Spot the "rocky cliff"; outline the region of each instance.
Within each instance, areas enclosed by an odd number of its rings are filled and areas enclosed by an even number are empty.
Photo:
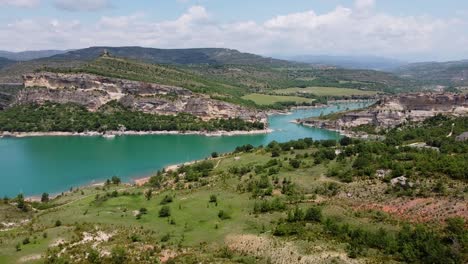
[[[458,116],[468,115],[468,96],[462,94],[442,93],[438,94],[432,93],[415,93],[413,94],[404,94],[393,96],[387,96],[378,101],[375,105],[364,111],[356,111],[345,113],[335,120],[320,120],[311,118],[309,119],[300,120],[301,123],[312,126],[333,129],[343,129],[365,125],[371,125],[381,127],[393,127],[408,121],[422,121],[438,114],[444,114]]]
[[[134,110],[148,113],[164,115],[174,115],[180,113],[188,113],[206,120],[221,118],[225,119],[238,117],[244,120],[253,122],[258,121],[266,123],[267,118],[265,113],[225,102],[211,99],[203,95],[194,93],[185,88],[104,77],[88,74],[69,74],[42,72],[23,76],[25,89],[18,93],[13,104],[41,103],[48,101],[59,103],[73,102],[85,106],[91,111],[95,111],[103,105],[113,100],[117,100],[124,105]]]

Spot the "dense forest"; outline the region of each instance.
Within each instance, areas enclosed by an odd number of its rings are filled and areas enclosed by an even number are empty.
[[[227,131],[264,129],[264,124],[259,122],[253,123],[247,122],[240,119],[219,119],[207,121],[203,121],[197,117],[187,114],[181,114],[174,116],[155,115],[141,112],[132,111],[115,102],[110,102],[102,107],[96,112],[90,112],[85,107],[74,104],[62,104],[46,103],[42,105],[24,105],[12,107],[0,112],[0,130],[14,132],[49,132],[53,131],[72,132],[97,131],[101,132],[110,131],[126,130],[137,131],[215,131],[222,130]]]

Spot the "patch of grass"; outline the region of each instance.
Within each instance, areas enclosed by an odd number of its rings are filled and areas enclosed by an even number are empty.
[[[364,90],[347,88],[327,87],[308,87],[306,88],[290,88],[277,90],[276,93],[281,94],[293,94],[302,93],[313,94],[319,96],[351,96],[374,95],[378,93],[377,91],[368,91]]]
[[[251,94],[243,96],[242,99],[254,101],[256,104],[261,105],[272,105],[276,103],[285,102],[307,103],[310,103],[314,100],[296,96],[269,95],[253,93],[255,94]]]

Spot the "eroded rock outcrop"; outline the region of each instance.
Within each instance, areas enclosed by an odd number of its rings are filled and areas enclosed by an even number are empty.
[[[375,105],[364,111],[355,111],[346,113],[335,120],[322,120],[311,118],[299,121],[310,126],[339,130],[364,125],[371,125],[379,127],[393,127],[408,121],[422,121],[438,114],[444,114],[458,116],[468,115],[468,96],[463,94],[443,93],[438,94],[432,93],[416,93],[412,94],[405,94],[385,97],[378,101]]]
[[[48,101],[60,103],[72,102],[85,106],[91,111],[95,111],[103,105],[113,100],[117,100],[124,105],[134,110],[148,113],[164,115],[174,115],[180,113],[188,113],[206,120],[220,118],[228,119],[237,117],[250,122],[258,121],[266,123],[267,118],[265,113],[221,101],[210,99],[203,95],[194,93],[185,88],[105,77],[88,74],[67,74],[43,72],[41,73],[28,74],[23,77],[26,89],[22,90],[16,97],[14,104],[41,103]]]

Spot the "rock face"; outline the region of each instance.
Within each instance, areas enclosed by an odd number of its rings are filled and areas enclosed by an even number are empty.
[[[381,127],[393,127],[408,121],[422,121],[438,114],[444,114],[458,116],[468,115],[468,96],[461,94],[443,93],[439,94],[429,93],[418,93],[416,94],[406,94],[394,96],[389,96],[381,99],[372,107],[364,111],[350,112],[345,114],[336,120],[331,121],[327,120],[306,119],[300,121],[306,124],[317,127],[333,129],[344,129],[352,127],[356,127],[362,125],[371,125]]]
[[[206,120],[221,118],[225,119],[237,117],[247,121],[253,122],[257,121],[267,123],[266,114],[222,101],[214,100],[200,94],[196,94],[185,88],[104,77],[87,74],[67,74],[43,72],[23,76],[26,89],[19,92],[13,104],[41,103],[48,101],[59,103],[73,102],[85,106],[91,111],[95,111],[103,105],[113,100],[117,100],[124,105],[136,111],[164,115],[175,115],[179,113],[188,113]]]

